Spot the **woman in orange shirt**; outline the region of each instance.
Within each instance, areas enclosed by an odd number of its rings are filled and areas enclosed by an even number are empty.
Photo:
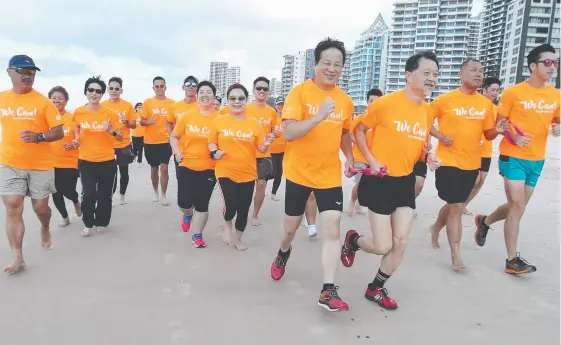
[[[75,137],[75,127],[73,123],[73,115],[65,110],[69,97],[68,92],[61,86],[56,86],[51,89],[48,94],[49,99],[53,102],[59,111],[62,119],[64,135],[63,139],[51,143],[51,149],[54,159],[55,186],[56,190],[52,197],[55,206],[61,215],[63,219],[58,227],[67,227],[70,223],[69,218],[64,199],[65,197],[73,202],[76,214],[79,218],[82,214],[81,207],[76,189],[77,181],[79,176],[78,165],[78,153],[77,146],[73,141]]]
[[[279,200],[276,194],[282,180],[283,171],[282,166],[284,156],[284,152],[286,147],[286,142],[282,133],[282,112],[285,100],[284,96],[278,96],[275,100],[275,108],[277,112],[277,122],[278,124],[275,129],[279,130],[281,134],[272,144],[270,149],[273,166],[273,174],[274,178],[273,182],[271,198],[276,201]]]
[[[137,164],[140,168],[142,162],[142,158],[144,145],[144,135],[145,127],[141,126],[140,121],[141,123],[141,118],[140,114],[142,109],[142,103],[138,102],[135,106],[135,110],[137,115],[136,128],[132,130],[132,141],[133,153],[137,159]]]
[[[247,103],[248,93],[247,89],[241,84],[234,84],[227,90],[227,96],[230,109],[230,113],[216,117],[211,126],[208,142],[208,148],[211,156],[216,162],[215,173],[223,196],[224,206],[224,218],[226,222],[226,227],[222,239],[226,246],[230,244],[233,228],[232,219],[236,216],[235,228],[236,234],[234,245],[236,249],[243,251],[247,249],[241,242],[242,236],[247,224],[248,214],[252,199],[257,174],[256,159],[256,148],[259,152],[266,153],[275,136],[271,133],[265,135],[261,125],[255,118],[246,116],[245,111]]]
[[[78,167],[81,179],[83,192],[82,204],[83,220],[85,227],[81,235],[85,237],[92,235],[93,227],[97,227],[98,232],[103,232],[110,222],[112,207],[112,189],[116,172],[116,167],[114,147],[114,139],[123,140],[121,130],[123,126],[116,113],[100,105],[100,101],[106,90],[106,83],[98,77],[88,78],[85,84],[84,93],[87,97],[88,103],[75,111],[74,118],[76,133],[75,145],[80,145]]]
[[[191,220],[193,220],[194,233],[191,240],[196,248],[206,248],[206,244],[202,236],[202,232],[208,219],[209,202],[216,183],[216,179],[214,170],[215,162],[210,156],[208,145],[209,129],[213,121],[219,114],[214,108],[214,97],[216,90],[215,86],[209,81],[202,81],[196,86],[197,107],[187,112],[178,120],[170,138],[170,143],[179,164],[178,171],[178,205],[183,213],[181,227],[184,232],[188,232],[191,227]]]

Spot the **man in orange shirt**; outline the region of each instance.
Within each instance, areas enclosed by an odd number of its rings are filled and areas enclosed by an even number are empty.
[[[473,189],[464,206],[463,214],[471,215],[467,208],[467,206],[480,191],[487,177],[490,167],[493,148],[493,141],[488,141],[483,136],[481,140],[482,150],[481,167]],[[497,112],[496,102],[501,86],[501,81],[495,77],[488,77],[484,79],[482,87],[482,95],[489,99],[493,104],[495,116]]]
[[[222,101],[222,97],[220,96],[216,96],[214,102],[214,108],[216,111],[220,111],[220,109]]]
[[[169,180],[168,167],[172,152],[169,142],[169,135],[167,131],[167,121],[168,115],[172,112],[175,103],[173,100],[166,97],[167,86],[164,77],[157,76],[153,80],[153,89],[155,93],[155,97],[147,99],[143,104],[141,115],[141,125],[145,126],[144,145],[146,159],[151,168],[151,179],[154,192],[154,202],[161,201],[162,205],[169,206],[166,195]],[[159,183],[161,188],[161,197],[158,191]]]
[[[12,274],[24,269],[26,265],[24,261],[22,250],[24,232],[23,207],[25,195],[31,197],[33,208],[41,224],[42,247],[47,251],[52,246],[50,230],[51,209],[48,204],[50,194],[55,192],[54,165],[50,142],[62,139],[64,135],[62,119],[58,110],[48,98],[33,89],[36,72],[40,70],[31,58],[25,55],[15,55],[9,61],[7,71],[13,85],[12,89],[0,93],[0,118],[2,134],[2,144],[0,148],[0,193],[6,209],[6,230],[9,243],[15,254],[15,261],[3,269],[5,273]]]
[[[531,74],[529,79],[505,90],[498,105],[498,119],[505,118],[513,125],[517,127],[523,134],[509,128],[508,132],[513,142],[509,141],[505,136],[500,143],[499,170],[505,182],[505,190],[508,202],[500,206],[488,216],[482,215],[476,215],[475,220],[477,228],[475,235],[475,241],[478,246],[484,246],[489,228],[493,223],[504,220],[504,234],[507,252],[505,272],[511,274],[520,274],[536,272],[537,268],[521,257],[517,251],[518,238],[521,218],[532,195],[543,168],[550,125],[554,136],[558,137],[560,133],[560,95],[558,90],[551,86],[547,85],[547,81],[553,76],[559,65],[559,61],[555,54],[555,50],[550,44],[543,44],[531,50],[526,58]]]
[[[480,141],[483,134],[487,140],[493,140],[502,130],[502,122],[495,129],[495,117],[493,105],[488,99],[477,92],[483,82],[483,66],[478,60],[468,59],[461,66],[460,75],[461,87],[438,97],[430,104],[434,118],[438,120],[438,130],[432,127],[430,134],[439,140],[436,154],[442,161],[442,166],[435,172],[435,181],[439,197],[447,203],[441,208],[434,224],[430,226],[433,248],[439,248],[438,239],[439,233],[445,225],[451,252],[452,268],[457,271],[465,269],[460,250],[460,244],[462,233],[462,215],[465,203],[475,184],[481,165],[481,150]]]
[[[277,256],[271,266],[270,275],[275,280],[280,280],[283,276],[292,248],[291,244],[300,225],[310,193],[314,193],[322,220],[322,225],[324,229],[322,262],[323,266],[323,287],[320,294],[318,304],[330,311],[347,311],[349,306],[339,296],[334,281],[339,262],[340,248],[340,221],[343,208],[342,169],[339,154],[341,148],[346,158],[344,171],[347,176],[351,176],[350,169],[354,164],[352,153],[352,142],[349,132],[349,128],[354,108],[351,98],[336,85],[341,75],[346,56],[345,46],[342,42],[328,38],[317,45],[314,52],[314,67],[315,77],[296,86],[289,92],[283,111],[283,131],[287,144],[284,160],[284,173],[286,180],[284,234]]]

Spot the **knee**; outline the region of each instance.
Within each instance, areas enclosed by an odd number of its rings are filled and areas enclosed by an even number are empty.
[[[160,167],[161,172],[163,173],[167,173],[168,171],[168,165],[164,164],[161,164]]]
[[[393,248],[391,248],[395,251],[402,252],[404,252],[407,246],[408,242],[408,238],[406,237],[395,237],[395,235],[392,239],[392,244]]]
[[[20,203],[12,201],[11,202],[7,202],[5,203],[6,209],[6,214],[9,218],[20,217],[20,219],[23,213],[23,202]]]
[[[464,209],[464,204],[456,203],[458,204],[450,204],[448,205],[449,209],[449,215],[457,216],[462,214]]]
[[[376,254],[381,255],[385,255],[391,251],[393,247],[393,244],[391,239],[381,240],[380,239],[376,240],[372,238],[369,240],[371,241],[370,246],[376,249]]]
[[[508,212],[511,213],[511,212],[517,214],[523,214],[525,210],[526,205],[524,201],[512,201],[508,206]]]
[[[36,202],[33,206],[33,208],[34,212],[38,215],[42,215],[49,214],[51,210],[48,204],[48,202]]]

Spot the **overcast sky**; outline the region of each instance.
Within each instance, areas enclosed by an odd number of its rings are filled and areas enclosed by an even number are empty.
[[[192,0],[107,0],[85,1],[54,0],[19,0],[0,0],[0,63],[6,66],[10,57],[16,54],[29,54],[42,70],[36,78],[35,89],[45,93],[54,85],[65,86],[70,94],[69,109],[85,103],[83,85],[88,76],[100,74],[106,81],[112,76],[123,77],[124,98],[133,103],[152,96],[151,81],[154,76],[161,75],[168,81],[168,96],[177,100],[183,97],[181,86],[184,77],[191,74],[202,80],[209,78],[209,61],[222,61],[241,66],[241,81],[249,88],[253,79],[260,75],[279,78],[283,62],[283,55],[314,47],[318,41],[328,36],[343,40],[349,49],[353,47],[356,39],[374,20],[380,12],[387,23],[391,24],[392,0],[355,0],[351,1],[313,0],[285,0],[281,1],[245,0],[230,1],[226,0],[198,1]],[[6,73],[0,77],[0,91],[12,87]],[[473,13],[477,14],[481,9],[483,0],[473,0]]]

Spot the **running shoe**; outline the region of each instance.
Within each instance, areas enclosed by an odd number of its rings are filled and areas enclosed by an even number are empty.
[[[336,286],[332,288],[322,292],[319,298],[318,305],[330,311],[348,311],[349,307],[347,303],[342,300],[338,295],[337,291],[340,287]]]
[[[475,222],[476,230],[474,236],[475,244],[481,247],[485,245],[487,235],[490,228],[489,226],[485,224],[486,215],[475,214]]]
[[[183,216],[181,224],[181,228],[183,231],[184,232],[189,232],[190,229],[192,216]]]
[[[521,257],[519,252],[517,255],[514,259],[510,260],[506,260],[505,273],[512,274],[523,274],[532,273],[537,271],[536,267],[528,263],[528,261]]]
[[[193,245],[197,248],[205,248],[206,246],[206,244],[202,236],[202,234],[194,234],[192,237],[192,241]]]
[[[397,309],[398,306],[396,301],[392,299],[388,296],[387,290],[384,288],[379,288],[381,287],[374,288],[369,285],[365,293],[365,298],[371,301],[377,303],[381,307],[388,310],[392,310]]]
[[[352,248],[350,241],[351,237],[354,235],[358,235],[358,233],[354,230],[349,230],[346,235],[345,238],[341,251],[341,260],[342,264],[346,267],[350,267],[353,265],[355,257],[356,250]]]
[[[280,280],[284,275],[285,273],[286,262],[290,256],[292,247],[290,247],[286,261],[285,261],[281,255],[277,254],[277,255],[274,261],[271,266],[270,273],[272,279],[276,281]]]

